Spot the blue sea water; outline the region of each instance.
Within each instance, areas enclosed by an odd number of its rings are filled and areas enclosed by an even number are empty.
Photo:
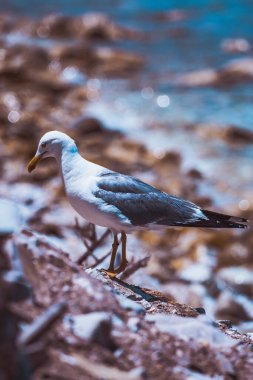
[[[217,89],[208,87],[183,89],[177,86],[172,78],[176,75],[194,70],[209,68],[217,69],[222,67],[233,59],[248,57],[252,57],[253,48],[246,52],[241,52],[232,54],[224,51],[221,46],[225,39],[244,38],[253,47],[253,0],[247,0],[184,0],[155,0],[110,0],[106,1],[90,0],[57,0],[53,1],[23,0],[1,0],[0,11],[7,11],[17,15],[39,18],[49,13],[57,13],[74,16],[89,12],[103,12],[122,25],[147,33],[148,39],[137,41],[123,41],[115,43],[122,49],[137,52],[143,56],[146,62],[145,67],[141,74],[131,80],[100,80],[99,84],[101,93],[100,98],[90,104],[88,111],[105,122],[109,127],[123,130],[133,137],[145,141],[158,155],[164,150],[176,149],[182,153],[186,167],[199,167],[210,181],[218,182],[220,177],[226,178],[227,190],[233,192],[233,188],[237,193],[242,189],[241,198],[251,200],[249,195],[253,185],[252,172],[253,149],[251,145],[232,147],[219,140],[203,140],[184,127],[192,123],[228,125],[236,125],[242,128],[253,129],[253,87],[251,82]],[[167,19],[168,12],[176,9],[181,11],[173,21]],[[153,130],[151,126],[157,123],[163,127]],[[217,202],[223,202],[224,198],[217,196]]]
[[[35,0],[9,0],[0,2],[0,11],[8,11],[18,15],[25,15],[33,17],[40,17],[51,12],[69,15],[79,15],[86,12],[104,12],[122,25],[150,33],[148,41],[127,41],[119,43],[121,47],[141,53],[146,58],[146,66],[142,85],[150,85],[158,91],[171,94],[172,103],[177,111],[172,113],[172,122],[177,120],[176,113],[181,110],[180,122],[182,116],[185,122],[216,122],[227,124],[233,124],[252,129],[253,111],[252,103],[253,93],[252,84],[217,90],[205,88],[200,90],[188,89],[183,92],[175,87],[170,79],[171,74],[206,68],[220,68],[230,60],[245,56],[245,53],[227,54],[221,48],[221,44],[224,39],[233,38],[244,38],[253,44],[253,2],[249,0],[225,0],[221,1],[211,0],[166,1],[162,0],[156,1],[132,0],[128,1],[118,0],[99,1],[93,0],[72,0],[41,1]],[[169,23],[163,16],[168,12],[177,9],[185,12],[185,17]],[[247,55],[253,55],[251,50]]]

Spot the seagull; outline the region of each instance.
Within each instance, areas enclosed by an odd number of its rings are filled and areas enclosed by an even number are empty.
[[[113,232],[113,240],[111,257],[109,267],[106,273],[113,277],[125,270],[127,263],[126,250],[127,234],[139,230],[163,229],[171,226],[219,228],[246,228],[248,220],[203,209],[191,202],[168,194],[134,177],[113,171],[84,159],[79,153],[77,146],[74,140],[66,134],[58,131],[51,131],[44,134],[39,142],[36,154],[26,166],[29,173],[34,170],[39,161],[47,157],[52,157],[56,159],[68,199],[73,208],[84,218],[91,223],[108,228]],[[118,237],[121,233],[122,252],[120,265],[115,269],[115,258],[120,242]]]

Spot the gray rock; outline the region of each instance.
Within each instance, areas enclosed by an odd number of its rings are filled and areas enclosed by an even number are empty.
[[[66,328],[72,332],[75,336],[80,338],[91,343],[95,343],[107,348],[113,351],[117,348],[111,336],[112,328],[112,321],[110,313],[104,312],[93,312],[91,313],[78,315],[66,317],[64,321]]]
[[[217,301],[215,311],[215,315],[217,319],[229,320],[233,322],[231,323],[237,324],[242,321],[249,321],[253,319],[253,302],[248,298],[244,296],[235,294],[228,290],[227,291],[222,292]]]
[[[217,279],[218,281],[222,281],[226,286],[229,286],[235,290],[241,293],[243,293],[249,296],[249,297],[253,297],[253,268],[247,268],[242,266],[240,267],[236,266],[236,267],[232,266],[234,267],[229,267],[221,269],[217,274]]]
[[[213,346],[219,347],[220,346],[233,346],[237,342],[223,334],[220,330],[207,320],[206,316],[200,316],[197,318],[187,318],[174,315],[156,314],[146,316],[147,321],[154,322],[156,327],[163,333],[168,333],[184,340],[194,339],[202,343],[208,343]]]
[[[0,284],[2,288],[4,291],[5,297],[7,297],[9,301],[20,301],[25,299],[29,297],[31,293],[31,290],[22,273],[14,270],[11,270],[4,273],[0,280]]]
[[[179,272],[179,277],[184,280],[188,281],[192,281],[202,283],[209,280],[211,276],[211,268],[206,265],[207,264],[199,263],[193,263],[184,269]]]
[[[206,293],[206,289],[201,283],[197,283],[189,284],[178,281],[173,281],[164,285],[162,289],[163,292],[170,297],[173,297],[177,302],[189,305],[196,308],[202,306],[204,302],[204,300],[207,296]]]

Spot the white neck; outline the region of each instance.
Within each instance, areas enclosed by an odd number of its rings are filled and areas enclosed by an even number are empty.
[[[94,175],[94,173],[101,172],[104,168],[98,165],[86,160],[79,154],[78,150],[63,149],[60,154],[56,156],[56,158],[61,176],[66,190],[69,185],[75,181],[75,179],[79,180],[81,178],[85,178],[87,179],[90,175]]]
[[[64,185],[65,185],[69,177],[73,177],[78,169],[79,168],[83,166],[85,162],[84,158],[82,158],[77,150],[75,150],[63,149],[56,157],[56,159],[59,169]]]

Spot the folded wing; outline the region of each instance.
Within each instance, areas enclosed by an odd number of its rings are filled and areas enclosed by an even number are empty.
[[[108,204],[115,206],[130,220],[133,225],[138,226],[152,225],[171,226],[207,227],[216,228],[243,228],[247,227],[246,223],[246,219],[234,217],[205,210],[201,210],[198,206],[191,202],[172,196],[157,189],[133,177],[113,172],[106,172],[100,175],[97,188],[94,194]]]

